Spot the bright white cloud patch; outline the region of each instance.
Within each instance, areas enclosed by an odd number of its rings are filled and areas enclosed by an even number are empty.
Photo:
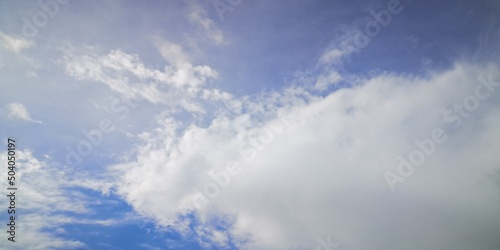
[[[336,91],[324,98],[304,98],[299,88],[292,88],[244,103],[253,109],[232,115],[222,114],[213,118],[209,126],[203,127],[192,125],[183,130],[176,121],[167,119],[154,131],[143,135],[144,144],[137,148],[135,160],[112,167],[125,173],[123,179],[117,184],[118,192],[142,214],[153,218],[163,225],[180,225],[177,219],[179,215],[195,210],[200,221],[208,224],[212,217],[224,218],[232,225],[228,233],[241,249],[288,249],[300,247],[310,249],[316,246],[318,236],[331,235],[349,249],[419,249],[440,246],[444,248],[472,248],[476,243],[459,236],[478,233],[489,242],[494,242],[500,223],[497,208],[500,204],[498,181],[490,179],[490,174],[498,170],[498,147],[491,147],[497,129],[490,121],[500,119],[496,108],[499,103],[500,84],[497,64],[481,70],[470,65],[457,64],[452,70],[435,74],[427,79],[392,75],[381,75],[367,80],[360,86]],[[392,192],[384,176],[387,171],[398,173],[399,156],[405,157],[416,148],[415,140],[427,139],[435,128],[442,128],[448,140],[436,146],[435,152],[426,159],[405,182],[397,183],[397,192]],[[478,76],[491,77],[490,88],[482,86],[480,92],[489,97],[480,101],[459,125],[456,120],[460,113],[444,114],[458,105],[470,108],[469,98],[482,83]],[[213,231],[212,241],[223,242],[225,238],[220,233]],[[412,246],[415,232],[421,232],[419,246]],[[277,117],[295,117],[282,122]],[[208,204],[198,195],[204,193]],[[229,164],[233,174],[227,173]]]
[[[15,103],[11,103],[8,105],[8,109],[9,115],[8,113],[9,118],[13,119],[17,119],[25,121],[37,123],[41,123],[41,121],[35,120],[31,118],[30,114],[26,108],[23,104],[18,102],[13,102]]]

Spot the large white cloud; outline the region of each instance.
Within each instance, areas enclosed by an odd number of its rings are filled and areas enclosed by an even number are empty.
[[[160,225],[171,225],[185,229],[178,216],[194,211],[204,227],[203,236],[221,244],[227,241],[223,232],[210,226],[212,217],[224,218],[231,225],[227,234],[241,249],[284,249],[299,248],[310,249],[319,245],[317,239],[331,237],[342,244],[342,249],[494,249],[499,243],[496,236],[500,232],[498,180],[493,177],[499,171],[498,160],[499,85],[498,64],[480,68],[458,62],[452,69],[422,77],[381,74],[351,88],[338,90],[323,98],[296,87],[251,98],[246,97],[237,102],[240,108],[220,113],[206,126],[184,124],[171,118],[164,118],[156,130],[141,135],[144,142],[138,146],[130,161],[111,167],[123,176],[116,189],[139,213],[155,219]],[[394,193],[383,175],[389,171],[398,174],[399,157],[407,158],[418,148],[414,141],[432,138],[434,129],[441,129],[447,141],[436,144],[435,148],[404,182],[396,183]],[[467,117],[453,111],[457,104],[471,106],[478,87],[492,80],[492,92],[481,86],[480,94],[490,93],[488,97],[481,99]]]

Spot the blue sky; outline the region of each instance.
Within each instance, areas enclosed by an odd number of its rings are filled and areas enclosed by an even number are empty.
[[[15,244],[3,233],[0,249],[465,249],[498,249],[500,190],[499,146],[500,64],[500,5],[498,1],[328,0],[303,1],[293,0],[259,1],[237,0],[94,1],[60,0],[22,1],[0,1],[0,135],[3,141],[15,137],[18,147],[18,225]],[[7,200],[1,198],[1,223],[8,222]],[[2,180],[8,175],[5,167],[1,169]],[[6,192],[7,182],[1,180],[0,187]],[[7,151],[2,150],[2,162],[6,162]]]

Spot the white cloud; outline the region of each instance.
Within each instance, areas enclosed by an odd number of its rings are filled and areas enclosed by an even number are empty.
[[[31,151],[26,150],[18,151],[17,152],[18,166],[23,166],[16,169],[16,183],[18,188],[17,195],[19,201],[18,205],[22,207],[22,216],[19,216],[17,223],[25,226],[18,227],[16,240],[16,249],[41,249],[60,248],[71,249],[83,246],[83,243],[76,241],[63,239],[46,231],[47,228],[57,228],[65,223],[72,218],[61,216],[50,216],[50,223],[47,223],[48,215],[62,211],[67,211],[79,213],[85,211],[83,204],[77,200],[73,199],[60,189],[64,184],[65,178],[61,178],[64,174],[50,166],[49,163],[36,159],[33,155]],[[4,240],[0,242],[0,247],[11,248],[7,246],[10,242]],[[2,168],[1,173],[3,176],[7,176],[8,168]],[[7,199],[1,199],[2,207],[7,207]],[[4,150],[1,154],[5,163],[7,153]],[[4,191],[7,187],[6,182],[1,182],[1,186]],[[52,181],[56,179],[61,182]]]
[[[32,122],[37,123],[42,123],[41,121],[35,120],[31,118],[30,114],[26,108],[22,103],[17,102],[13,102],[8,105],[8,107],[9,115],[8,113],[9,118],[14,119],[20,119],[20,120]]]
[[[336,62],[340,61],[346,52],[335,48],[325,52],[319,59],[320,63],[325,64],[333,63]]]
[[[325,73],[325,74],[319,76],[314,86],[316,89],[321,90],[326,90],[329,86],[334,85],[339,82],[342,78],[339,74],[338,72],[331,70],[330,71]]]
[[[2,32],[0,32],[0,44],[5,48],[13,52],[18,53],[25,49],[29,48],[35,45],[36,44],[32,41],[24,38],[10,36]]]
[[[72,49],[66,50],[64,58],[61,62],[64,66],[67,74],[81,80],[87,80],[99,82],[105,84],[113,91],[129,99],[145,100],[155,104],[164,104],[172,106],[179,106],[189,111],[204,112],[203,108],[196,100],[197,96],[203,94],[203,90],[212,90],[202,85],[218,77],[218,72],[205,65],[194,66],[190,63],[188,55],[180,45],[156,38],[154,42],[159,52],[169,64],[162,70],[154,69],[146,67],[137,55],[129,54],[119,50],[114,50],[102,56],[89,46],[82,53]]]
[[[188,21],[202,28],[206,37],[207,37],[213,42],[218,45],[222,45],[227,43],[224,38],[222,31],[218,28],[213,20],[209,18],[207,12],[203,8],[203,7],[191,0],[184,1],[188,4],[189,10],[187,17]]]
[[[211,79],[214,79],[218,77],[218,73],[207,65],[194,66],[189,62],[187,53],[182,48],[180,45],[156,38],[155,45],[162,56],[166,61],[172,64],[172,68],[166,68],[165,70],[166,76],[162,79],[178,87],[189,86],[191,91],[198,91],[198,87]]]
[[[318,60],[318,65],[321,66],[332,65],[337,67],[346,64],[350,63],[351,57],[354,53],[361,53],[371,42],[371,38],[367,37],[359,28],[354,25],[346,25],[337,30],[337,35],[328,47],[322,54]]]
[[[242,98],[240,112],[222,113],[212,119],[210,124],[204,127],[192,125],[184,126],[171,118],[164,120],[155,131],[142,134],[144,144],[138,146],[133,160],[113,166],[112,170],[123,174],[123,179],[115,184],[119,193],[141,214],[153,218],[161,225],[179,226],[178,216],[195,210],[203,228],[199,228],[205,237],[202,241],[213,245],[227,241],[223,234],[209,227],[211,217],[226,218],[231,225],[226,235],[242,249],[271,249],[314,248],[318,236],[331,235],[347,249],[420,249],[424,248],[471,249],[480,241],[484,249],[494,249],[500,229],[498,188],[488,174],[498,170],[498,148],[491,147],[492,135],[499,131],[490,122],[498,119],[499,91],[495,92],[458,128],[443,120],[444,111],[475,92],[478,75],[493,75],[493,79],[499,79],[497,64],[481,70],[469,65],[458,64],[447,72],[437,73],[427,79],[383,74],[366,80],[360,86],[338,90],[323,98],[314,96],[299,88],[289,88],[280,92],[268,93],[254,99]],[[398,184],[398,192],[392,193],[383,175],[387,171],[397,171],[398,156],[405,156],[415,148],[414,140],[427,138],[435,127],[442,127],[449,137],[405,183]],[[215,183],[210,176],[224,170],[229,162],[238,162],[243,172],[232,176],[228,185],[201,210],[196,210],[193,199],[199,190],[203,191],[208,183]],[[287,118],[290,123],[279,123],[278,116],[301,118]],[[418,235],[418,248],[413,246],[415,235]],[[472,240],[461,236],[470,235]]]
[[[167,41],[165,41],[159,38],[154,38],[155,45],[162,56],[166,61],[172,65],[176,66],[178,67],[183,65],[184,64],[189,64],[189,56],[179,44],[172,43]]]
[[[16,221],[18,225],[16,232],[16,242],[12,243],[5,240],[0,241],[0,249],[79,249],[86,246],[83,242],[71,239],[74,237],[67,235],[62,227],[69,224],[85,224],[106,226],[122,224],[124,220],[110,219],[98,220],[81,218],[80,215],[93,213],[91,205],[96,203],[95,197],[90,198],[76,189],[82,187],[99,191],[104,185],[94,178],[87,181],[85,176],[77,175],[72,170],[59,166],[48,158],[44,160],[37,159],[31,150],[16,150],[16,157],[17,166],[15,176],[17,208],[16,212],[20,214]],[[1,151],[2,162],[7,162],[7,152]],[[1,176],[7,176],[8,168],[0,168]],[[8,199],[0,199],[1,207],[7,207]],[[7,181],[2,181],[0,186],[3,190],[7,190]],[[80,184],[88,182],[94,182],[90,188]]]

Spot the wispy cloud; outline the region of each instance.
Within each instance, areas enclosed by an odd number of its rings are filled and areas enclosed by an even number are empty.
[[[0,45],[1,45],[5,48],[13,52],[18,53],[25,49],[29,48],[35,45],[35,44],[32,40],[28,40],[24,38],[20,37],[10,36],[0,31]]]
[[[16,156],[17,162],[20,167],[16,168],[16,179],[17,195],[20,199],[18,210],[21,214],[16,222],[24,226],[18,228],[18,236],[16,237],[15,248],[6,241],[0,241],[0,248],[4,249],[79,249],[86,246],[83,242],[76,240],[74,236],[65,234],[64,225],[87,225],[114,226],[126,222],[128,218],[114,218],[96,219],[86,218],[87,214],[97,213],[91,208],[95,201],[95,197],[91,198],[78,190],[87,189],[100,189],[103,185],[95,178],[87,179],[84,175],[79,175],[67,167],[61,166],[54,162],[47,156],[43,159],[37,158],[31,150],[16,150]],[[7,161],[7,152],[1,151],[2,161]],[[7,176],[8,168],[2,168],[0,174]],[[7,207],[7,199],[1,199],[1,205]],[[6,189],[7,182],[1,182],[0,187]],[[88,181],[93,182],[91,186],[85,185]],[[105,192],[105,188],[97,191]],[[50,217],[50,224],[46,219]]]
[[[12,119],[18,119],[24,121],[38,123],[42,123],[41,121],[32,119],[30,114],[25,106],[21,103],[17,102],[13,102],[8,105],[8,113],[9,111],[8,117]]]
[[[227,43],[223,35],[223,32],[219,29],[214,21],[208,17],[207,11],[200,5],[193,0],[186,0],[189,10],[187,16],[188,21],[197,26],[200,27],[206,37],[214,43],[218,45],[222,45]]]
[[[169,63],[163,70],[146,67],[137,55],[126,53],[120,50],[114,50],[106,54],[101,54],[89,47],[82,53],[72,49],[66,50],[64,58],[61,62],[65,68],[67,74],[81,80],[88,80],[102,83],[106,85],[113,91],[118,93],[126,98],[140,100],[145,100],[155,104],[166,104],[174,107],[178,106],[190,111],[203,112],[203,108],[195,101],[198,95],[202,94],[202,90],[215,91],[202,87],[205,83],[218,77],[218,72],[205,65],[194,66],[189,60],[189,56],[180,45],[157,38],[154,43],[162,57]]]

